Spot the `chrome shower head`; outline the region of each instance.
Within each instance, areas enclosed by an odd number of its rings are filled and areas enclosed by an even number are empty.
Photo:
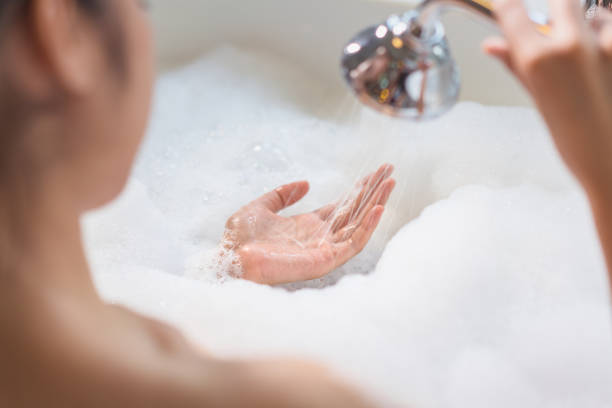
[[[391,16],[385,23],[370,27],[360,33],[345,47],[342,62],[345,79],[361,100],[367,105],[386,114],[414,119],[436,117],[454,105],[458,97],[460,83],[457,67],[450,53],[442,24],[436,21],[426,33],[418,19],[419,15],[417,11],[412,11],[400,16]]]
[[[448,8],[463,8],[485,17],[492,21],[492,0],[424,0],[416,9],[399,16],[394,14],[384,23],[365,29],[352,39],[344,49],[341,64],[345,79],[360,100],[368,106],[385,114],[417,120],[434,118],[443,114],[457,102],[460,89],[460,79],[458,69],[450,51],[443,26],[439,19],[439,13]],[[612,0],[586,0],[585,7],[587,17],[592,17],[600,7],[612,8]],[[545,35],[550,28],[546,16],[535,14],[531,16],[536,26]]]

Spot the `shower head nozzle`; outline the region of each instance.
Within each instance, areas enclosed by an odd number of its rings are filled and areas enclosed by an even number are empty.
[[[388,115],[414,119],[424,119],[437,117],[453,106],[458,97],[460,84],[457,67],[450,53],[442,24],[436,21],[428,30],[424,30],[419,20],[419,15],[415,10],[400,16],[393,15],[385,23],[367,28],[360,33],[345,47],[342,59],[342,67],[345,79],[363,103]]]

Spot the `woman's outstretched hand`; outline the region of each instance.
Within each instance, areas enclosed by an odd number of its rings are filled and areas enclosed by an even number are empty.
[[[242,271],[242,278],[265,284],[278,284],[319,278],[345,263],[364,248],[378,225],[389,197],[395,186],[395,181],[390,177],[393,171],[392,165],[385,165],[360,181],[353,195],[337,203],[327,205],[315,211],[286,218],[277,213],[301,200],[309,190],[309,184],[303,181],[285,185],[259,198],[242,208],[227,221],[223,244],[226,249],[233,250],[239,259]]]

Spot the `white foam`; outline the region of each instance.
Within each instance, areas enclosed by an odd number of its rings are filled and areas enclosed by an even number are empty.
[[[351,96],[330,94],[321,82],[278,58],[223,47],[191,66],[159,79],[152,126],[128,189],[117,203],[87,218],[85,225],[88,249],[98,287],[106,298],[174,323],[219,356],[298,355],[328,363],[390,406],[449,407],[605,407],[612,406],[612,340],[605,268],[586,200],[559,160],[536,113],[523,108],[492,108],[463,103],[437,122],[417,124],[392,120],[357,108]],[[217,280],[218,267],[211,267],[226,218],[242,205],[275,186],[298,179],[309,179],[314,189],[292,212],[316,209],[350,187],[356,178],[387,160],[395,164],[398,187],[372,244],[356,259],[324,279],[292,287],[294,292],[231,279]]]

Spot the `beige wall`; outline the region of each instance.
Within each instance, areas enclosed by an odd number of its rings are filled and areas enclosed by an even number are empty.
[[[401,1],[377,0],[152,0],[152,15],[157,39],[160,69],[164,70],[191,60],[217,44],[230,43],[245,47],[262,48],[284,56],[300,64],[339,90],[344,90],[338,68],[340,52],[348,39],[359,30],[366,26],[381,22],[390,14],[401,12],[409,7]],[[483,56],[480,50],[480,42],[486,35],[495,32],[493,27],[460,11],[447,14],[444,18],[452,48],[461,68],[463,80],[462,98],[488,104],[511,105],[528,104],[528,99],[517,83],[496,63]]]

